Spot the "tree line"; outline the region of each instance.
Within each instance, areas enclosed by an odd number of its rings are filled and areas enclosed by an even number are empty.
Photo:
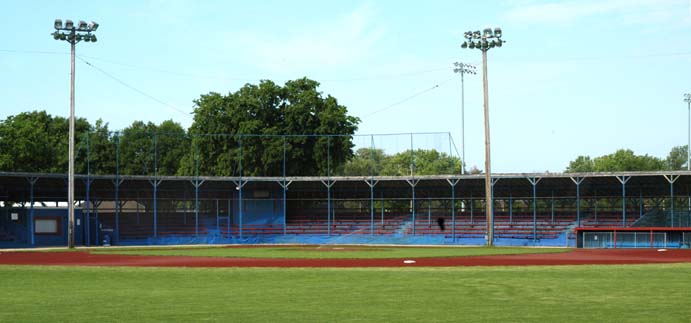
[[[587,155],[578,156],[575,160],[571,161],[565,171],[566,173],[587,172],[606,172],[629,171],[654,171],[677,170],[686,170],[687,165],[688,147],[686,145],[673,147],[666,158],[662,159],[654,156],[646,155],[636,155],[631,149],[620,149],[613,153],[593,158]]]
[[[284,159],[287,174],[298,175],[326,174],[329,169],[337,169],[353,156],[352,137],[357,129],[359,118],[347,114],[347,108],[330,95],[325,95],[318,91],[319,82],[305,78],[289,81],[282,86],[269,81],[261,81],[258,85],[247,84],[238,90],[224,95],[213,92],[202,95],[195,101],[194,120],[188,131],[171,119],[158,124],[136,121],[121,131],[111,131],[103,120],[97,120],[94,125],[82,118],[75,119],[75,173],[145,175],[186,175],[233,176],[241,173],[245,176],[278,176],[283,174]],[[0,121],[0,171],[62,173],[67,172],[68,156],[68,119],[50,115],[44,111],[33,111],[19,114]],[[283,134],[291,134],[284,140]]]

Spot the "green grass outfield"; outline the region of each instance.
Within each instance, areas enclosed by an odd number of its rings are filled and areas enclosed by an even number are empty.
[[[0,322],[113,322],[179,321],[184,322],[214,321],[233,322],[321,322],[336,321],[365,322],[456,322],[489,321],[512,322],[522,321],[547,322],[687,322],[691,316],[691,264],[666,264],[660,265],[567,266],[533,267],[482,267],[303,269],[295,268],[165,268],[0,266]]]
[[[90,253],[107,254],[181,256],[232,257],[248,258],[306,258],[329,259],[341,258],[356,259],[407,258],[450,257],[488,255],[547,253],[567,252],[571,249],[555,248],[486,247],[432,247],[346,246],[323,245],[321,246],[260,246],[243,248],[205,247],[198,247],[178,248],[174,247],[154,248],[121,248],[93,249]]]

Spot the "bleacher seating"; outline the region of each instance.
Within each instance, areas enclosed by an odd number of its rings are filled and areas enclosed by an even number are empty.
[[[368,235],[372,233],[379,235],[425,235],[464,238],[483,238],[486,233],[486,224],[484,212],[476,209],[472,214],[467,210],[457,211],[454,222],[449,210],[444,208],[422,208],[417,210],[414,223],[409,210],[386,210],[382,216],[381,210],[375,210],[373,223],[369,209],[349,208],[332,209],[330,220],[324,208],[289,210],[285,227],[283,223],[244,223],[242,227],[242,236],[301,235]],[[496,238],[530,239],[555,239],[577,225],[576,213],[572,210],[560,210],[554,213],[539,212],[534,220],[532,211],[526,210],[510,212],[497,210],[494,219],[494,233]],[[228,227],[227,217],[217,224],[215,216],[201,215],[196,227],[194,212],[159,212],[157,219],[157,236],[189,236],[213,234],[219,234],[224,237],[240,235],[240,227],[236,223]],[[153,236],[153,219],[151,214],[136,214],[130,213],[120,213],[119,221],[120,235],[121,239],[145,239]],[[601,210],[597,215],[582,212],[581,226],[600,227],[617,227],[622,226],[621,212]],[[107,227],[114,227],[114,213],[101,213],[100,222]],[[625,225],[630,227],[638,218],[638,213],[631,211],[631,215],[627,217]],[[437,219],[443,219],[445,229],[441,230]],[[0,240],[4,234],[0,231]]]
[[[601,211],[596,214],[592,214],[582,219],[581,220],[581,227],[629,227],[633,225],[639,218],[638,210],[627,210],[627,214],[626,221],[623,220],[623,216],[621,211]]]

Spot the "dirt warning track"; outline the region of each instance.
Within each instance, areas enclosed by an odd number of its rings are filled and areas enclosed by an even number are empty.
[[[480,256],[433,258],[391,259],[288,259],[266,258],[235,258],[172,256],[142,256],[103,254],[92,254],[88,251],[66,252],[0,252],[0,265],[49,265],[72,266],[130,266],[153,267],[340,267],[425,267],[448,266],[520,266],[543,265],[632,264],[661,263],[678,263],[691,262],[691,249],[675,249],[664,251],[653,249],[576,249],[569,252],[561,253]],[[414,260],[414,263],[404,263],[404,260]]]

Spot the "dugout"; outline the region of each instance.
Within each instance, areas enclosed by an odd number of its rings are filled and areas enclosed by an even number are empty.
[[[675,228],[665,227],[596,227],[585,228],[576,228],[577,244],[578,248],[689,248],[691,243],[691,227],[679,227]]]

